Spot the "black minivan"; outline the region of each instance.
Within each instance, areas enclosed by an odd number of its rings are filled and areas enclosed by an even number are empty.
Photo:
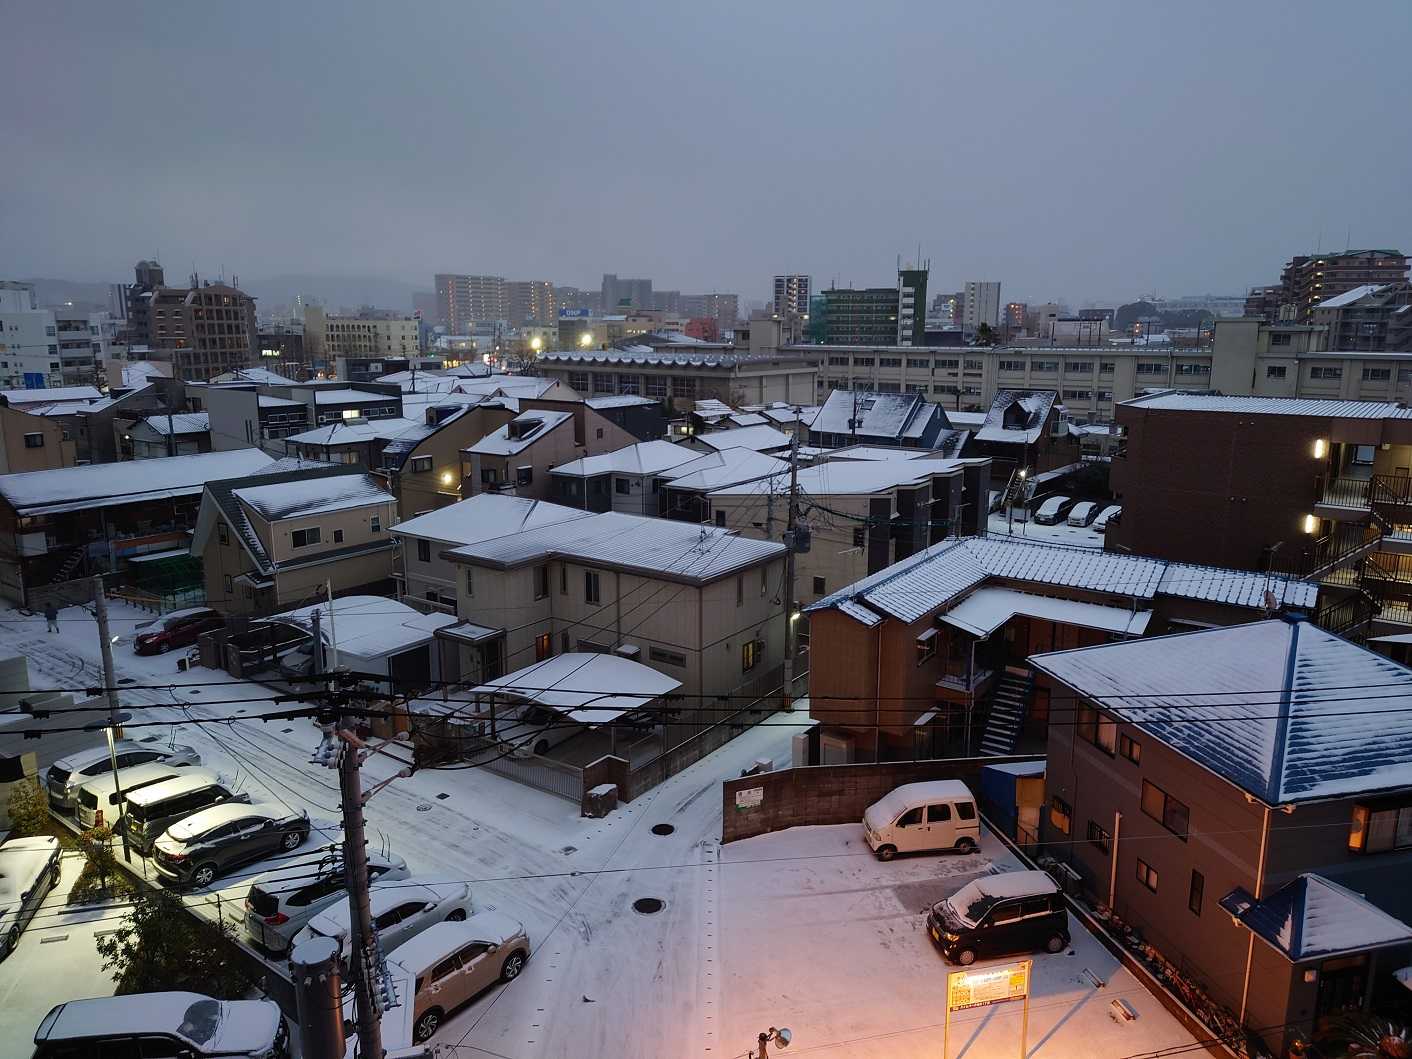
[[[966,966],[981,958],[1040,951],[1057,954],[1069,946],[1070,936],[1064,899],[1053,879],[1044,871],[1022,871],[983,876],[932,907],[927,916],[928,932],[947,960]]]
[[[145,855],[149,855],[156,840],[172,825],[209,806],[229,801],[250,802],[249,794],[236,794],[225,780],[212,770],[201,768],[182,769],[180,775],[137,790],[126,796],[127,808],[123,819],[131,844]]]

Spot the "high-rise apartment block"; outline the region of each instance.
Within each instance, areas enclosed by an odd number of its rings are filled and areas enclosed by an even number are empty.
[[[888,288],[835,288],[824,291],[822,304],[824,344],[839,345],[917,346],[924,344],[927,268],[899,270],[897,286]]]
[[[774,276],[773,309],[774,314],[779,316],[794,315],[802,317],[808,315],[811,287],[811,277],[803,274],[787,274]]]
[[[1024,302],[1010,302],[1005,305],[1004,318],[1004,323],[1006,330],[1013,334],[1024,330],[1026,317],[1029,310],[1028,304]]]
[[[505,278],[500,276],[453,274],[435,274],[438,320],[454,335],[469,334],[476,322],[508,320],[509,310]]]
[[[513,327],[520,327],[531,323],[548,324],[557,323],[558,307],[554,284],[549,281],[507,281],[505,285],[507,304],[507,320]]]
[[[1408,279],[1408,256],[1394,249],[1365,249],[1333,253],[1295,256],[1284,267],[1278,287],[1254,287],[1246,300],[1245,315],[1273,322],[1281,319],[1307,324],[1312,321],[1316,306],[1336,296],[1365,285],[1381,285],[1400,282]]]
[[[974,333],[983,323],[993,329],[998,328],[1000,321],[1000,294],[1001,284],[997,281],[967,281],[964,286],[964,300],[962,326],[965,331]]]
[[[146,300],[149,310],[146,341],[153,351],[151,359],[171,361],[174,377],[189,381],[204,381],[228,371],[255,365],[258,355],[258,335],[254,299],[232,284],[201,282],[193,274],[191,287],[157,287]],[[130,310],[129,327],[134,323]]]
[[[1313,311],[1313,323],[1327,327],[1326,347],[1332,350],[1359,352],[1412,352],[1412,282],[1399,282],[1385,285],[1364,285],[1321,302]]]
[[[606,314],[613,314],[624,308],[649,309],[654,308],[652,279],[620,279],[616,274],[603,274],[601,288],[601,311]]]

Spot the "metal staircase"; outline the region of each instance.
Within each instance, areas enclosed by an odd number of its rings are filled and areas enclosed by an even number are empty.
[[[86,550],[85,546],[80,546],[73,552],[57,570],[50,582],[51,585],[62,583],[70,579],[75,570],[83,560]]]
[[[1008,668],[1000,674],[990,699],[987,722],[979,747],[980,756],[1004,756],[1014,753],[1026,717],[1033,692],[1034,684],[1033,674]]]

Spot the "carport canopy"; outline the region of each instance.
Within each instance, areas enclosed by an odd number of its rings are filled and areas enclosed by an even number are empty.
[[[645,665],[612,654],[575,652],[554,656],[473,688],[471,695],[493,695],[539,705],[585,724],[606,724],[678,689],[682,683]]]

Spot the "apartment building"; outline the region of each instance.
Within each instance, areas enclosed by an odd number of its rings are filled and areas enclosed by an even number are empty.
[[[1312,314],[1313,323],[1327,328],[1327,349],[1366,352],[1400,351],[1412,353],[1412,283],[1404,281],[1382,285],[1365,284],[1319,303]]]
[[[551,325],[556,324],[558,319],[558,306],[554,285],[549,281],[507,281],[505,285],[507,319],[512,327],[520,327],[532,323]]]
[[[1139,398],[1120,407],[1118,420],[1127,441],[1112,463],[1111,485],[1124,514],[1108,531],[1107,545],[1170,559],[1259,570],[1273,568],[1309,577],[1321,586],[1316,614],[1320,625],[1356,639],[1412,633],[1412,410],[1401,403],[1221,396],[1172,392]]]
[[[191,541],[191,554],[202,561],[207,603],[231,614],[268,614],[321,596],[327,584],[335,595],[380,594],[390,591],[393,566],[393,541],[388,531],[395,517],[395,501],[374,476],[353,468],[316,467],[283,471],[206,484]]]
[[[615,274],[603,274],[601,285],[601,311],[605,314],[610,314],[624,308],[641,309],[654,309],[653,284],[651,279],[643,278],[636,279],[620,278]],[[702,313],[693,315],[708,315]]]
[[[194,281],[191,287],[158,287],[145,297],[147,328],[146,343],[151,349],[147,359],[170,361],[174,377],[189,381],[204,381],[230,370],[254,366],[258,359],[258,336],[254,299],[232,284],[208,282],[198,285]]]
[[[504,277],[484,275],[435,274],[435,288],[438,318],[451,335],[469,335],[476,323],[502,321],[508,318],[509,306]]]
[[[610,452],[582,458],[555,467],[550,471],[552,498],[557,504],[592,512],[615,511],[628,514],[655,516],[661,514],[662,500],[659,475],[700,458],[701,453],[688,447],[663,440],[653,440],[630,445]]]
[[[836,389],[830,392],[809,423],[809,445],[831,448],[860,445],[881,446],[905,446],[924,449],[948,447],[948,441],[958,445],[945,411],[939,405],[929,402],[922,393],[871,392],[861,389]]]
[[[950,460],[941,453],[921,450],[888,449],[841,451],[823,463],[797,471],[797,484],[810,509],[803,522],[810,535],[809,548],[796,554],[796,601],[810,603],[889,566],[950,535],[961,536],[985,533],[990,482],[990,460]],[[783,542],[787,526],[790,475],[778,475],[714,490],[707,495],[714,522],[755,539]]]
[[[212,451],[209,414],[205,412],[191,413],[182,412],[169,415],[162,414],[147,416],[131,424],[124,433],[122,457],[141,460],[178,455],[189,455]]]
[[[1303,620],[1276,620],[1031,656],[1041,690],[1056,704],[1048,733],[1042,849],[1074,871],[1091,903],[1109,906],[1119,925],[1130,928],[1185,980],[1278,1055],[1297,1055],[1329,1016],[1365,1010],[1374,994],[1402,991],[1391,974],[1405,964],[1412,933],[1412,894],[1406,885],[1412,849],[1412,672]],[[1367,701],[1349,689],[1379,688]]]
[[[1234,624],[1260,617],[1268,603],[1302,609],[1313,604],[1317,586],[1288,578],[993,536],[946,539],[807,606],[810,662],[811,715],[820,722],[820,764],[956,755],[1012,753],[1021,740],[1040,741],[1051,710],[1048,691],[1035,688],[1026,659],[1035,652],[1099,644],[1197,626]]]
[[[57,387],[97,383],[104,360],[110,355],[111,324],[106,312],[92,313],[71,308],[38,309],[35,305],[32,285],[9,282],[0,299],[0,388],[26,388]]]
[[[69,432],[57,421],[41,416],[34,416],[0,402],[0,474],[20,473],[55,469],[74,466],[76,461],[76,445]]]
[[[1000,299],[1001,283],[997,281],[966,281],[964,285],[964,298],[962,314],[962,326],[964,331],[974,334],[983,324],[995,330],[1000,326],[1001,304]]]
[[[818,326],[824,345],[882,345],[903,347],[922,346],[924,342],[928,272],[927,268],[899,269],[895,288],[831,288],[823,291]]]
[[[406,361],[420,354],[419,321],[412,315],[382,310],[368,309],[353,315],[329,315],[322,307],[311,306],[304,308],[304,353],[310,360],[333,363],[340,357],[375,360],[381,359]],[[398,369],[394,367],[376,374],[384,374]]]
[[[712,398],[737,407],[746,404],[789,403],[816,404],[816,371],[812,347],[793,347],[787,351],[759,355],[743,354],[677,342],[658,349],[598,350],[563,350],[540,354],[535,366],[541,377],[557,380],[583,396],[632,395],[667,401],[678,411],[688,411],[697,400]]]
[[[790,315],[800,317],[808,317],[811,288],[811,276],[803,274],[783,274],[774,276],[773,285],[773,314],[782,317]]]
[[[520,401],[521,413],[461,451],[461,494],[464,498],[487,492],[548,500],[553,492],[551,469],[585,457],[620,449],[639,440],[625,428],[580,401]]]
[[[1315,308],[1322,302],[1360,286],[1405,282],[1408,277],[1408,257],[1396,249],[1363,249],[1295,256],[1284,266],[1278,288],[1254,288],[1246,301],[1246,315],[1263,319],[1268,322],[1286,319],[1304,323],[1312,322]]]

